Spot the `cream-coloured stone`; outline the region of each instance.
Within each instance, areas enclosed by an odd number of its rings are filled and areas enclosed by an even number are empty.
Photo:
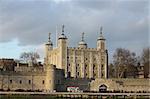
[[[88,91],[99,91],[99,87],[102,85],[106,85],[107,86],[107,90],[112,91],[116,90],[123,91],[150,91],[150,80],[148,79],[108,79],[107,76],[107,72],[108,68],[107,67],[108,55],[107,51],[105,47],[105,40],[102,35],[101,35],[97,41],[97,47],[95,48],[89,48],[86,46],[82,46],[71,48],[73,47],[68,47],[67,42],[68,42],[66,36],[63,34],[61,34],[58,40],[58,46],[54,49],[52,43],[49,38],[49,42],[45,45],[45,54],[44,65],[43,67],[25,66],[19,66],[19,64],[15,67],[15,71],[9,71],[11,72],[5,71],[0,71],[0,89],[8,90],[16,90],[20,89],[24,90],[28,90],[51,91],[55,91],[53,90],[62,91],[66,91],[67,87],[70,86],[78,86],[81,90]],[[65,78],[69,75],[74,78]],[[92,78],[96,79],[94,80],[90,79]]]
[[[61,35],[59,37],[57,43],[58,41],[57,47],[52,49],[50,43],[48,46],[47,44],[45,45],[46,51],[45,50],[46,55],[45,56],[45,60],[46,64],[51,64],[56,65],[56,68],[64,69],[65,71],[65,75],[66,77],[70,75],[68,75],[69,73],[72,77],[83,78],[107,78],[107,68],[108,64],[107,60],[108,60],[107,54],[105,46],[105,40],[102,34],[100,34],[100,36],[97,41],[97,47],[95,48],[88,48],[86,42],[85,44],[84,37],[84,33],[82,33],[82,40],[79,42],[78,47],[74,47],[74,48],[68,46],[68,40],[66,36],[64,34],[64,30]],[[97,67],[93,68],[93,66],[94,65]],[[103,70],[101,69],[102,67],[103,65]],[[86,46],[84,45],[86,44]]]

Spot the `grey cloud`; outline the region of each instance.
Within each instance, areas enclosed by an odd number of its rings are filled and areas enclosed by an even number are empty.
[[[104,27],[104,34],[107,40],[108,47],[111,53],[116,48],[121,46],[124,47],[135,46],[134,44],[139,44],[137,48],[142,48],[148,45],[148,27],[149,23],[148,22],[148,11],[149,1],[147,0],[140,1],[140,0],[133,1],[111,0],[74,0],[61,2],[57,3],[51,0],[43,0],[45,1],[39,0],[1,0],[0,3],[0,42],[6,42],[10,41],[14,39],[18,39],[20,45],[38,45],[43,43],[47,40],[47,36],[48,32],[52,32],[52,39],[55,44],[55,36],[56,26],[58,26],[58,32],[60,33],[61,25],[65,23],[66,29],[66,34],[69,39],[69,44],[75,47],[80,39],[81,32],[85,32],[85,39],[89,46],[90,47],[95,47],[97,38],[99,33],[99,29],[101,25]],[[122,46],[124,44],[126,46]],[[137,43],[130,43],[135,42]],[[142,44],[145,43],[145,45]],[[126,45],[129,44],[129,46]]]

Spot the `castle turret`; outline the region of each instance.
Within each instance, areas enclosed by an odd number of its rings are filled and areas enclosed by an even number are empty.
[[[97,49],[101,51],[98,52],[101,54],[99,58],[100,58],[99,70],[100,72],[99,78],[107,78],[108,74],[107,75],[108,71],[107,73],[108,65],[108,53],[106,48],[105,47],[105,38],[103,36],[102,29],[103,29],[101,26],[100,31],[100,35],[97,40]]]
[[[97,48],[98,50],[101,49],[105,50],[105,38],[103,37],[102,30],[102,26],[100,29],[100,35],[97,40]]]
[[[78,47],[81,48],[87,48],[87,44],[84,40],[84,33],[83,31],[81,40],[78,44]]]
[[[60,52],[59,57],[59,62],[58,66],[59,64],[58,68],[63,69],[66,71],[67,71],[67,67],[66,69],[67,63],[67,38],[64,33],[64,25],[62,25],[62,32],[58,39],[58,44],[59,54]]]
[[[45,59],[44,57],[45,64],[48,64],[48,60],[49,52],[50,51],[53,49],[53,45],[51,39],[50,38],[50,34],[52,33],[49,33],[48,41],[45,45]]]
[[[50,38],[51,33],[49,33],[48,41],[45,45],[45,54],[48,55],[48,51],[52,50],[53,48],[53,44]]]
[[[47,63],[46,70],[46,74],[45,78],[46,76],[45,80],[45,84],[46,82],[45,87],[45,91],[49,91],[47,92],[51,91],[54,91],[55,89],[55,73],[56,67],[55,66],[51,64],[52,65],[48,64]]]

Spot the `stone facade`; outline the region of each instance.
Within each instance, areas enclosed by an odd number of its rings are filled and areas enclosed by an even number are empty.
[[[48,43],[45,46],[46,53],[45,62],[47,64],[51,64],[56,65],[57,68],[64,69],[65,71],[65,75],[66,77],[85,78],[107,78],[107,73],[108,67],[107,69],[108,63],[108,53],[106,48],[105,47],[105,39],[102,34],[102,30],[101,28],[100,35],[97,40],[97,47],[95,48],[88,48],[87,44],[84,40],[84,33],[82,33],[82,38],[77,47],[71,48],[72,47],[68,47],[68,40],[64,33],[64,26],[62,29],[62,32],[58,39],[58,43],[56,48],[53,48],[53,46],[52,42],[49,37]]]
[[[54,91],[56,89],[55,84],[57,85],[59,80],[59,83],[63,81],[60,80],[64,79],[64,74],[62,70],[58,69],[53,65],[47,65],[46,68],[37,68],[29,66],[25,68],[21,66],[16,66],[17,70],[16,68],[15,71],[1,71],[0,74],[0,89],[3,90],[10,90],[15,91],[15,90],[32,91]],[[21,71],[21,69],[25,69],[25,71]],[[20,68],[20,69],[17,68],[21,67]]]
[[[129,92],[134,91],[132,92],[137,92],[141,91],[150,92],[150,79],[141,79],[127,78],[123,78],[121,79],[97,79],[93,80],[90,84],[90,90],[93,91],[99,91],[101,85],[105,85],[106,86],[108,91],[118,91]]]
[[[107,73],[108,67],[107,69],[108,59],[108,53],[105,47],[105,40],[102,34],[102,27],[101,29],[99,38],[97,40],[97,47],[95,48],[88,48],[88,47],[84,40],[84,33],[82,34],[82,38],[77,47],[74,48],[68,47],[67,42],[67,38],[64,34],[64,27],[63,25],[62,34],[59,36],[58,41],[58,47],[54,48],[51,40],[49,35],[49,40],[47,44],[45,46],[45,54],[44,65],[42,66],[36,66],[29,64],[30,65],[24,64],[19,64],[13,65],[15,70],[11,71],[5,71],[3,68],[0,72],[0,89],[3,90],[9,90],[13,91],[17,90],[32,91],[44,91],[48,92],[56,90],[57,91],[67,91],[67,87],[69,87],[74,86],[79,87],[80,90],[85,91],[98,91],[102,89],[104,90],[104,89],[108,91],[133,91],[135,92],[140,91],[144,91],[149,92],[150,86],[150,80],[148,79],[132,79],[134,78],[126,79],[108,79],[107,77]]]

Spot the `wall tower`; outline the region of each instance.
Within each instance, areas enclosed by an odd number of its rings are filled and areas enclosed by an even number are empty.
[[[105,38],[103,37],[102,30],[103,28],[101,26],[100,31],[100,35],[97,40],[97,49],[99,50],[100,49],[105,50]]]
[[[64,69],[65,70],[65,74],[67,74],[67,38],[64,33],[64,25],[62,25],[62,32],[58,39],[58,45],[59,53],[58,51],[59,55],[59,66],[57,66],[61,69]]]
[[[50,37],[51,33],[49,33],[48,41],[45,45],[45,62],[47,65],[49,56],[49,51],[53,50],[53,44]]]

